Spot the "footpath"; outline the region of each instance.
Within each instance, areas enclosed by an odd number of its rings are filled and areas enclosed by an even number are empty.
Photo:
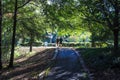
[[[91,76],[89,71],[84,64],[84,62],[80,54],[77,53],[74,49],[70,48],[57,48],[54,55],[53,60],[54,63],[53,66],[48,68],[44,73],[44,77],[39,78],[39,80],[93,80]]]

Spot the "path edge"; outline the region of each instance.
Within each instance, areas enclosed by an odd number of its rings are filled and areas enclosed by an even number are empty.
[[[70,48],[76,53],[77,57],[78,55],[79,61],[82,65],[83,68],[86,73],[88,73],[88,78],[91,80],[95,80],[92,78],[94,78],[90,71],[85,64],[84,60],[83,59],[81,53],[80,55],[80,50],[79,52],[74,48]]]

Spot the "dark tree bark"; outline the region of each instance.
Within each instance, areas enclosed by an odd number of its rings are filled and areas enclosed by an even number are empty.
[[[91,40],[91,46],[94,47],[95,47],[95,42],[94,37],[94,33],[92,33],[91,38],[92,42]]]
[[[32,52],[32,48],[33,42],[33,35],[31,33],[30,40],[30,52]]]
[[[13,30],[12,41],[11,48],[12,46],[11,51],[10,60],[8,68],[12,68],[13,66],[14,57],[15,43],[16,30],[17,18],[17,13],[18,9],[23,7],[28,3],[32,0],[29,0],[24,3],[24,4],[18,7],[17,3],[18,5],[18,0],[15,0],[15,3],[14,8],[15,6],[14,10],[14,14],[13,21],[14,19],[13,26]]]
[[[119,30],[115,30],[113,31],[114,37],[114,53],[118,53],[118,46],[119,48],[118,43],[119,43],[118,38],[119,34]]]
[[[119,12],[120,14],[119,9],[118,3],[119,4],[117,0],[115,3],[115,8],[114,6],[115,10],[115,17],[113,18],[113,22],[114,30],[113,28],[114,40],[114,53],[118,53],[119,43],[119,37],[118,39],[119,33],[119,25],[120,27],[119,18]]]
[[[13,27],[13,31],[12,40],[12,44],[11,53],[10,60],[8,68],[12,68],[13,67],[14,55],[15,42],[16,29],[17,17],[17,0],[15,0],[15,4],[14,15],[13,20],[14,18]]]
[[[2,69],[2,42],[1,44],[2,40],[2,0],[0,0],[0,69]]]

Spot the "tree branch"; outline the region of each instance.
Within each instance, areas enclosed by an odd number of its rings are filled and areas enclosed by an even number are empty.
[[[16,8],[18,9],[23,7],[32,0],[29,0],[27,1],[22,5]]]

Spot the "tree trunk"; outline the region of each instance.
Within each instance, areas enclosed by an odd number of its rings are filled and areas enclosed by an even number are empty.
[[[17,0],[15,0],[15,4],[14,15],[13,20],[14,18],[13,27],[13,32],[12,41],[11,48],[12,46],[11,51],[10,59],[9,66],[7,67],[12,68],[13,67],[14,55],[15,43],[16,30],[17,17]]]
[[[30,41],[30,52],[32,52],[32,48],[33,42],[33,35],[31,33],[31,35],[30,38],[31,36]]]
[[[95,47],[95,42],[94,37],[94,33],[92,33],[91,38],[92,42],[91,40],[91,46],[94,47]]]
[[[1,44],[2,40],[2,0],[0,0],[0,69],[2,69],[2,42]]]
[[[119,44],[118,46],[119,41],[118,43],[119,30],[115,29],[114,31],[113,29],[114,39],[114,53],[117,53],[118,51]]]
[[[93,39],[91,45],[93,47],[95,47],[95,41]]]
[[[114,36],[114,53],[118,53],[119,41],[119,37],[118,39],[119,33],[119,4],[118,0],[116,0],[115,3],[115,8],[114,6],[115,10],[115,15],[113,21],[114,19],[113,24],[114,28],[113,32]]]

